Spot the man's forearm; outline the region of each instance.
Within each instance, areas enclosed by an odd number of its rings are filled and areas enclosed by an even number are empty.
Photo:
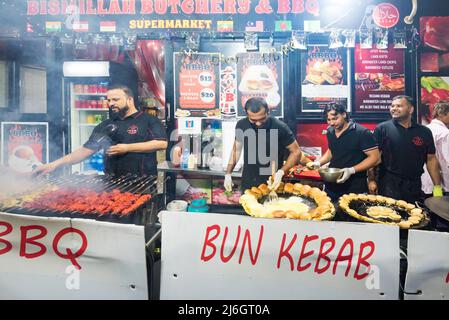
[[[143,153],[152,152],[154,151],[166,149],[168,145],[167,141],[163,140],[153,140],[151,141],[136,143],[127,144],[128,148],[128,152],[137,153]]]
[[[62,166],[63,165],[70,165],[78,163],[82,161],[96,152],[94,151],[84,147],[80,147],[71,153],[54,161],[53,163],[58,167]]]
[[[380,167],[376,166],[375,167],[368,169],[367,175],[368,177],[368,181],[371,181],[378,182],[379,174],[379,168]]]
[[[231,155],[227,168],[226,172],[227,174],[231,174],[233,171],[240,157],[241,152],[236,151],[238,150],[233,150],[231,154]]]
[[[291,152],[281,169],[285,172],[284,173],[288,172],[291,168],[297,164],[299,158],[300,161],[302,157],[302,151],[300,150],[296,150],[293,152]]]
[[[426,164],[429,174],[434,185],[441,185],[441,178],[439,165],[437,160],[435,156],[434,158],[428,160]]]

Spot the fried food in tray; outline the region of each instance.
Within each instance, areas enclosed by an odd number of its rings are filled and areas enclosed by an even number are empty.
[[[396,200],[392,198],[376,195],[358,194],[350,193],[342,196],[339,200],[339,208],[355,219],[363,221],[398,226],[402,229],[419,228],[425,227],[430,221],[425,211],[419,208],[414,205],[403,200]]]
[[[240,198],[240,203],[243,207],[246,213],[254,217],[269,218],[281,218],[307,220],[331,220],[335,215],[335,208],[330,199],[325,192],[317,188],[313,188],[308,185],[304,185],[299,183],[281,183],[281,185],[275,190],[279,197],[279,201],[269,202],[267,196],[270,191],[266,184],[262,184],[257,187],[245,190],[244,194]]]

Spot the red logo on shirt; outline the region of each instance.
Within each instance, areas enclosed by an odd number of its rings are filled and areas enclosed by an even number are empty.
[[[131,135],[133,135],[137,133],[138,131],[138,127],[135,125],[130,126],[127,130],[127,133]]]
[[[413,141],[413,143],[417,146],[422,146],[424,143],[423,139],[421,137],[417,136],[415,137],[414,137],[412,141]]]

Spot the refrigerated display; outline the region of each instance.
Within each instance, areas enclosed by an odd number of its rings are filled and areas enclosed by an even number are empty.
[[[99,123],[107,119],[109,115],[109,110],[106,103],[106,95],[108,83],[106,80],[95,83],[91,79],[83,81],[73,81],[69,83],[69,97],[70,119],[69,123],[70,127],[70,153],[80,147],[87,141],[93,130]],[[97,173],[102,174],[104,168],[103,163],[102,150],[80,163],[73,166],[71,172],[79,172],[83,174]]]

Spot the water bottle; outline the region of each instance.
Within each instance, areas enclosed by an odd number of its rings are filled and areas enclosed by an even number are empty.
[[[188,169],[188,162],[190,154],[190,152],[188,148],[185,148],[181,158],[181,169]]]

